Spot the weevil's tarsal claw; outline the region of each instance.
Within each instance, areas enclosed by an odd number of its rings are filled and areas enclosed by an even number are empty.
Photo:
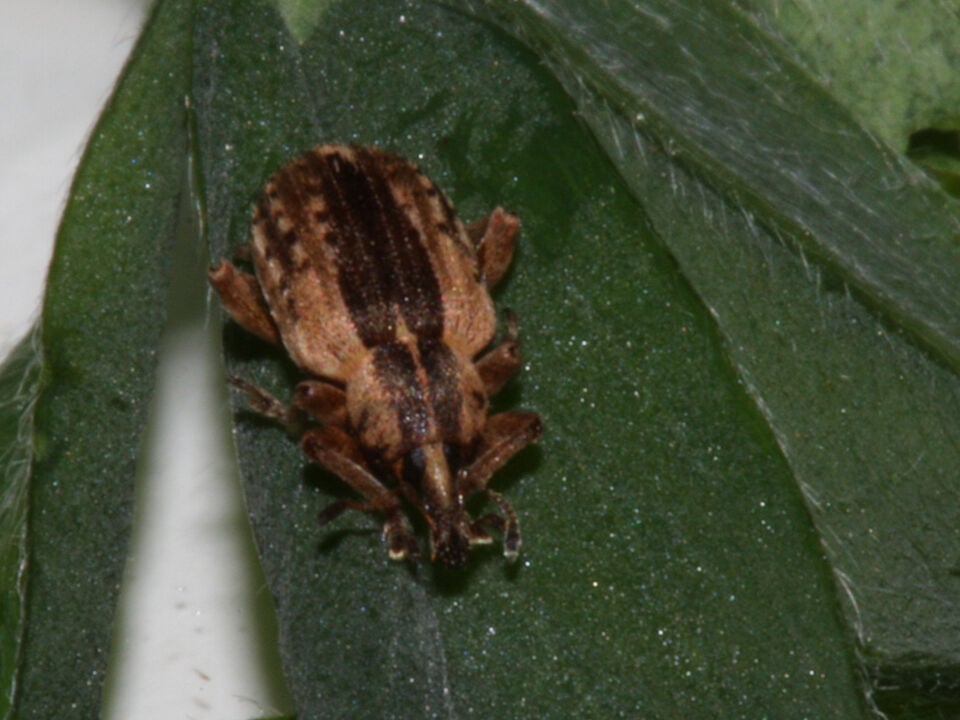
[[[488,545],[493,543],[493,538],[486,530],[484,526],[490,526],[486,521],[486,517],[497,517],[495,516],[484,516],[473,522],[470,529],[470,542],[471,546],[478,545]]]
[[[504,549],[503,554],[506,561],[512,563],[518,559],[521,545],[521,538],[517,528],[513,525],[511,533],[509,528],[504,540]]]
[[[499,523],[503,529],[504,536],[503,540],[504,556],[507,561],[514,562],[518,558],[521,545],[521,537],[517,515],[507,500],[500,494],[488,488],[486,492],[488,496],[500,509],[503,514],[502,518],[498,517]]]

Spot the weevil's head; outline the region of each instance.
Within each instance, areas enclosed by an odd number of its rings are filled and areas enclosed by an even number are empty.
[[[409,452],[405,462],[405,482],[417,490],[417,503],[429,526],[430,536],[431,560],[451,569],[463,567],[467,563],[472,545],[491,543],[490,535],[478,528],[464,507],[463,496],[457,482],[456,453],[447,445],[438,442],[424,445]]]
[[[455,517],[446,517],[442,515],[431,522],[430,534],[431,560],[449,569],[455,569],[462,568],[467,562],[472,544],[469,533]]]

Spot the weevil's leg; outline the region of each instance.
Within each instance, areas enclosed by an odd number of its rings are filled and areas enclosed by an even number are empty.
[[[300,435],[305,418],[302,413],[308,413],[321,422],[343,426],[346,422],[345,393],[337,387],[323,381],[311,380],[301,382],[295,388],[292,402],[289,407],[264,390],[244,379],[236,376],[231,376],[228,380],[230,384],[246,393],[250,407],[257,413],[276,420],[286,425],[292,434]]]
[[[511,262],[515,246],[515,240],[520,224],[519,217],[498,207],[487,216],[468,225],[466,229],[477,250],[479,268],[487,287],[491,288],[503,277]]]
[[[521,362],[518,335],[518,323],[516,315],[511,310],[505,310],[505,316],[507,328],[502,342],[484,355],[477,361],[476,368],[485,387],[488,395],[492,396],[498,393],[506,383],[519,369]]]
[[[471,523],[469,529],[469,537],[471,547],[475,545],[485,545],[492,544],[493,539],[487,531],[487,528],[491,528],[501,530],[504,523],[500,516],[490,513],[482,516]]]
[[[514,561],[518,556],[521,540],[517,516],[507,500],[500,494],[488,488],[487,484],[493,473],[529,443],[534,441],[540,436],[542,428],[539,416],[533,413],[509,412],[491,416],[483,433],[477,458],[459,473],[459,489],[464,499],[478,491],[483,491],[500,509],[503,517],[492,514],[483,516],[474,522],[471,528],[478,544],[484,542],[484,526],[503,531],[504,556],[509,561]]]
[[[256,413],[275,420],[285,425],[288,429],[293,430],[299,427],[301,419],[297,414],[298,408],[289,407],[261,388],[238,376],[230,376],[227,381],[234,387],[246,393],[248,404]]]
[[[383,532],[383,536],[388,546],[388,552],[391,558],[396,560],[409,559],[417,559],[419,555],[419,548],[413,538],[413,531],[406,518],[402,513],[398,512],[393,514],[388,513]],[[376,503],[364,502],[347,499],[333,502],[318,514],[318,523],[321,527],[332,521],[345,511],[351,509],[363,512],[378,512],[384,510]]]
[[[250,332],[273,344],[281,344],[280,335],[263,298],[259,283],[254,275],[239,270],[229,261],[221,260],[220,264],[209,270],[208,275],[211,284],[219,295],[225,309],[236,322]]]
[[[494,515],[498,521],[494,525],[503,532],[504,537],[503,541],[504,555],[507,560],[511,562],[517,559],[521,543],[521,537],[517,515],[505,497],[487,487],[486,493],[489,498],[497,504],[502,513],[502,517]]]
[[[489,513],[476,519],[471,526],[471,533],[477,533],[482,539],[474,542],[478,544],[483,544],[491,542],[490,536],[486,532],[487,528],[495,530],[503,534],[503,541],[504,555],[508,562],[513,562],[518,558],[521,542],[518,517],[509,502],[500,494],[488,488],[484,491],[498,506],[503,514]]]
[[[321,521],[329,521],[345,510],[352,508],[380,512],[386,515],[383,531],[391,559],[415,558],[419,556],[419,549],[414,538],[412,529],[395,494],[376,479],[366,466],[356,441],[340,428],[330,425],[308,430],[302,437],[301,444],[306,455],[338,476],[368,502],[356,503],[349,501],[334,503],[320,514]]]
[[[490,477],[519,451],[540,436],[542,428],[539,416],[533,413],[521,412],[507,412],[491,416],[488,420],[482,436],[477,458],[470,465],[462,469],[459,474],[459,489],[464,499],[473,493],[486,489]]]
[[[342,427],[347,424],[346,399],[345,392],[338,387],[327,382],[319,380],[307,380],[299,383],[294,390],[292,404],[308,413],[320,421]]]

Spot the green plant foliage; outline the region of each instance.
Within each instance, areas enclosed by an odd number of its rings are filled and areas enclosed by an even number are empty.
[[[26,572],[26,518],[31,456],[30,438],[40,369],[39,354],[37,346],[38,334],[35,330],[24,338],[5,361],[0,371],[0,449],[0,461],[3,471],[0,493],[0,630],[0,680],[3,690],[0,700],[0,710],[5,718],[12,705],[22,642],[23,624],[24,579]]]
[[[39,340],[25,342],[0,374],[0,438],[3,442],[0,684],[17,690],[2,717],[95,717],[129,522],[130,482],[146,408],[168,279],[169,251],[190,158],[196,171],[195,198],[214,261],[247,240],[251,206],[266,177],[299,152],[324,141],[376,144],[411,157],[448,192],[466,221],[504,204],[524,220],[518,255],[495,299],[520,314],[525,367],[497,401],[498,408],[535,409],[545,420],[544,439],[512,462],[494,482],[518,509],[525,541],[521,561],[509,567],[492,547],[458,574],[388,561],[376,518],[351,512],[321,529],[315,515],[333,498],[350,496],[342,482],[306,461],[285,430],[237,406],[236,439],[248,509],[278,619],[282,664],[298,717],[867,718],[878,703],[892,718],[950,718],[959,688],[956,482],[960,352],[958,216],[955,201],[902,157],[915,131],[949,125],[955,12],[937,22],[938,6],[856,1],[835,12],[820,4],[541,0],[273,2],[162,0],[91,141],[59,235]],[[228,369],[286,398],[300,375],[283,354],[224,324]],[[933,80],[919,89],[923,70],[908,66],[888,84],[869,85],[870,47],[887,47],[875,66],[891,73],[911,60],[889,40],[902,28],[906,47],[921,41]],[[193,118],[189,149],[182,100],[189,93]]]
[[[540,3],[534,12],[512,4],[491,2],[506,26],[546,52],[588,122],[641,202],[686,278],[713,315],[738,374],[773,433],[807,503],[841,587],[845,610],[883,704],[885,687],[941,698],[954,692],[960,635],[955,545],[959,519],[952,497],[958,463],[956,344],[955,274],[960,266],[960,219],[955,201],[869,132],[871,116],[861,122],[791,61],[786,51],[735,11],[713,7],[693,15],[670,2],[634,16],[624,4],[610,3],[609,13],[594,17],[565,3]],[[889,26],[890,6],[860,7],[856,17],[876,15],[877,25]],[[673,64],[658,61],[657,48],[673,44]],[[914,28],[928,21],[903,19]],[[860,97],[850,107],[863,111]]]
[[[852,112],[859,123],[879,136],[890,148],[907,149],[909,135],[924,127],[957,126],[960,103],[960,84],[956,80],[956,69],[960,63],[960,46],[954,41],[960,29],[960,9],[931,0],[917,0],[906,5],[895,0],[880,0],[838,3],[827,0],[787,1],[745,0],[739,3],[771,36],[781,35],[790,43],[783,51],[795,53],[803,63],[830,91],[832,97]]]
[[[30,350],[39,373],[39,392],[32,415],[20,415],[19,448],[4,456],[4,496],[15,483],[18,525],[13,537],[16,550],[4,551],[4,578],[11,576],[10,559],[19,564],[17,618],[10,617],[4,597],[2,683],[7,695],[2,715],[9,718],[89,718],[98,716],[117,595],[127,553],[135,466],[152,385],[156,346],[166,305],[170,253],[186,171],[184,103],[189,57],[189,17],[182,2],[159,5],[93,135],[76,177],[58,236],[47,288],[38,340],[20,351]],[[25,397],[22,362],[6,365],[1,383],[19,388],[13,399]],[[29,477],[17,478],[28,462]],[[17,638],[12,653],[7,640]]]
[[[245,240],[252,201],[267,175],[299,151],[323,139],[381,144],[416,159],[447,190],[468,220],[503,202],[525,220],[520,254],[499,300],[520,312],[528,368],[502,402],[541,411],[548,427],[544,442],[505,471],[500,482],[521,513],[527,545],[522,564],[510,569],[492,552],[459,576],[389,563],[374,519],[350,514],[319,532],[314,517],[330,498],[346,492],[336,479],[309,467],[283,429],[241,412],[238,439],[248,504],[277,606],[284,670],[300,716],[466,716],[605,717],[636,714],[744,717],[777,704],[814,717],[857,718],[864,707],[832,582],[799,492],[764,422],[738,387],[708,314],[682,281],[630,193],[574,113],[569,100],[531,54],[483,24],[424,2],[335,5],[303,45],[292,44],[274,11],[246,14],[237,7],[209,6],[199,16],[199,36],[209,33],[218,53],[197,58],[198,136],[210,238],[216,256]],[[286,397],[297,376],[281,356],[228,326],[231,370]]]

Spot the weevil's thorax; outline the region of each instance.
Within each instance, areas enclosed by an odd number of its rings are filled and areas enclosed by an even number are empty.
[[[454,454],[465,452],[476,443],[484,426],[488,405],[485,389],[472,362],[439,339],[398,332],[397,339],[374,347],[364,354],[356,371],[352,373],[346,387],[349,424],[365,451],[374,454],[383,464],[392,465],[416,448],[438,443],[455,449]]]

